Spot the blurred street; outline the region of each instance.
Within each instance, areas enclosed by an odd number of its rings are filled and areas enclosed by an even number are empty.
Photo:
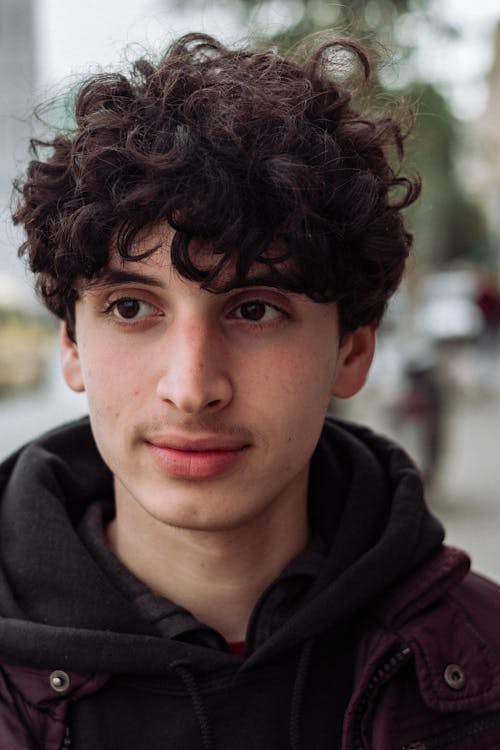
[[[500,439],[500,390],[497,386],[488,396],[474,395],[459,398],[450,416],[448,428],[448,445],[435,490],[431,496],[431,506],[444,523],[448,533],[447,542],[466,549],[471,553],[475,568],[500,580],[500,453],[498,448]]]
[[[31,439],[57,425],[87,413],[85,396],[73,393],[64,383],[60,370],[57,342],[54,342],[52,353],[48,360],[47,379],[39,389],[31,391],[21,391],[13,395],[5,396],[0,401],[0,460]]]
[[[447,532],[446,543],[466,549],[472,557],[473,568],[500,581],[500,393],[500,351],[484,355],[472,348],[459,353],[451,367],[453,371],[447,382],[448,408],[444,428],[443,451],[433,482],[427,493],[429,505],[444,524]],[[401,428],[396,428],[391,420],[395,387],[386,373],[379,373],[374,381],[368,383],[363,392],[353,400],[346,412],[346,417],[369,424],[374,429],[388,434],[403,445],[419,464],[419,456],[414,434]]]

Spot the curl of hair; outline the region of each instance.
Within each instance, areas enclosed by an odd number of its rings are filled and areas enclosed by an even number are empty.
[[[400,213],[419,195],[419,181],[398,174],[405,133],[394,119],[364,117],[353,108],[351,91],[335,79],[336,52],[348,53],[366,80],[371,68],[363,50],[348,40],[322,43],[303,63],[283,57],[273,51],[232,50],[205,35],[191,34],[177,40],[157,63],[138,59],[128,77],[121,74],[97,74],[81,86],[75,104],[76,130],[33,145],[34,157],[23,180],[16,183],[20,195],[13,219],[25,227],[27,239],[19,251],[27,254],[42,299],[52,312],[71,323],[78,280],[94,278],[106,265],[114,245],[125,260],[141,258],[132,251],[139,230],[167,221],[175,231],[171,252],[173,264],[182,275],[216,292],[248,281],[248,270],[258,264],[267,283],[307,295],[318,302],[337,301],[343,330],[379,321],[389,298],[399,284],[412,241]],[[198,267],[191,251],[191,239],[200,237],[213,249],[215,261],[212,267]],[[268,250],[272,246],[286,249],[279,257]],[[231,267],[232,278],[221,271]],[[39,154],[50,149],[45,160]]]

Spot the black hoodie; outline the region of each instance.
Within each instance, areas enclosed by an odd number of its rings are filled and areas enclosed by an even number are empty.
[[[249,621],[245,657],[232,655],[223,638],[184,610],[158,596],[126,570],[105,546],[103,528],[113,515],[112,477],[99,456],[86,419],[50,432],[0,465],[0,663],[111,674],[102,690],[77,702],[69,712],[74,750],[197,748],[330,748],[339,746],[342,718],[352,687],[352,659],[358,630],[377,598],[423,563],[442,544],[443,530],[426,508],[418,471],[401,449],[367,429],[328,420],[312,460],[309,500],[312,540],[306,551],[292,562],[262,596]]]

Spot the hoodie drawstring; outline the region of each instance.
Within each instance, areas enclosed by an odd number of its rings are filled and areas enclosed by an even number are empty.
[[[204,750],[216,750],[214,739],[211,727],[209,722],[207,710],[195,679],[188,666],[185,662],[175,662],[170,665],[173,671],[177,674],[184,684],[191,699],[198,722],[202,737]]]
[[[290,744],[291,750],[301,750],[301,746],[299,732],[300,716],[305,688],[306,680],[310,665],[312,652],[314,645],[314,639],[310,638],[302,647],[292,694],[289,734]]]
[[[289,730],[290,750],[301,750],[301,746],[299,733],[300,729],[300,719],[307,677],[311,661],[312,652],[314,647],[314,639],[311,638],[302,646],[292,693]],[[170,665],[172,670],[177,674],[184,684],[192,702],[202,737],[204,750],[216,750],[215,742],[208,716],[207,710],[197,683],[186,662],[175,662]]]

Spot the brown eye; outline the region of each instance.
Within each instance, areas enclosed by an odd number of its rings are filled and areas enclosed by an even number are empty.
[[[258,321],[262,319],[266,316],[267,310],[270,306],[263,302],[259,301],[252,301],[241,304],[239,308],[241,317],[247,320]]]
[[[134,298],[122,298],[112,303],[111,307],[113,315],[120,320],[139,320],[152,314],[153,306],[142,300]]]
[[[115,310],[118,315],[123,318],[130,319],[135,317],[139,313],[140,307],[140,302],[135,299],[124,299],[119,301],[115,305]]]
[[[281,318],[285,318],[289,317],[285,311],[269,302],[257,299],[250,299],[240,303],[233,311],[232,316],[237,319],[257,323],[271,323],[276,321]]]

